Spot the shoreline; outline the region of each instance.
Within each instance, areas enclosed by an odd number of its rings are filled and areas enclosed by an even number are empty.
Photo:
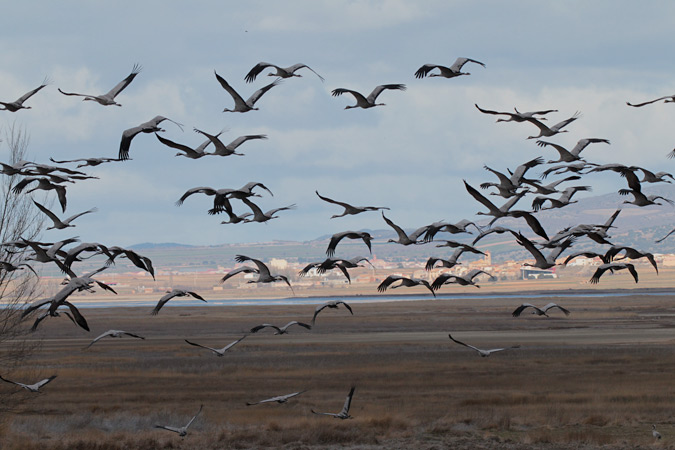
[[[269,297],[228,297],[207,299],[207,304],[197,306],[207,307],[230,306],[308,305],[316,305],[332,299],[343,299],[357,303],[381,303],[454,300],[477,299],[495,299],[501,296],[506,299],[521,298],[576,298],[586,296],[592,297],[646,295],[675,295],[675,288],[658,287],[660,288],[637,288],[629,289],[623,288],[598,290],[588,289],[548,289],[518,291],[488,290],[479,292],[449,293],[440,294],[435,298],[429,294],[400,293],[368,294],[361,293],[347,294],[312,295],[288,297],[279,296]],[[116,296],[108,294],[98,295],[83,294],[70,297],[77,302],[77,307],[90,308],[147,307],[156,304],[159,298],[155,295],[145,294]],[[172,307],[191,307],[197,305],[193,299],[175,298],[165,306]]]

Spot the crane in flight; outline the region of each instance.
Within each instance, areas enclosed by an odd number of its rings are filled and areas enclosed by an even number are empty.
[[[112,105],[119,106],[123,106],[115,101],[115,97],[123,91],[134,79],[140,72],[143,68],[138,64],[134,64],[132,71],[125,79],[120,82],[107,93],[100,95],[94,95],[64,92],[59,87],[58,91],[67,96],[79,96],[84,97],[83,101],[89,100],[94,101],[104,106],[108,106]]]
[[[567,132],[569,130],[561,130],[566,126],[575,120],[580,117],[580,112],[577,111],[574,115],[569,118],[557,123],[550,127],[547,126],[540,121],[534,118],[529,119],[528,121],[538,127],[540,131],[539,135],[534,136],[530,136],[526,139],[538,139],[542,137],[550,137],[563,132]]]
[[[126,331],[121,330],[117,330],[111,329],[102,334],[93,340],[85,349],[87,349],[100,340],[108,336],[114,338],[121,338],[126,335],[135,338],[143,340],[146,338]]]
[[[354,206],[344,202],[337,201],[321,195],[316,190],[315,192],[320,199],[326,202],[338,205],[344,208],[344,212],[339,215],[335,215],[331,216],[331,219],[341,217],[348,215],[354,215],[368,211],[387,210],[391,209],[387,207],[365,206]]]
[[[378,96],[385,90],[399,90],[404,91],[407,87],[403,84],[387,84],[378,86],[366,97],[356,91],[343,88],[337,88],[332,91],[332,96],[336,97],[346,93],[351,94],[356,100],[356,105],[346,106],[345,109],[360,108],[366,109],[378,106],[384,106],[384,103],[375,103]]]
[[[206,302],[206,300],[198,294],[192,291],[188,291],[180,289],[174,289],[168,292],[163,296],[160,299],[155,307],[151,313],[153,315],[157,315],[162,307],[170,300],[176,297],[192,296],[194,298]]]
[[[286,67],[282,67],[266,62],[259,62],[249,71],[245,77],[245,81],[249,83],[253,82],[260,73],[266,68],[271,67],[277,70],[266,75],[282,78],[302,77],[302,75],[294,73],[300,69],[306,68],[312,72],[323,82],[324,78],[308,66],[305,64],[299,63]]]
[[[509,349],[520,348],[520,345],[510,346],[512,347],[497,348],[484,350],[457,340],[450,335],[452,334],[448,334],[449,338],[456,343],[472,349],[478,352],[481,357],[489,357],[491,354]]]
[[[524,310],[528,308],[532,308],[535,310],[531,313],[540,316],[544,316],[549,317],[547,313],[550,310],[556,308],[560,309],[566,316],[570,316],[570,311],[566,309],[555,303],[552,302],[540,308],[536,306],[529,303],[523,303],[511,313],[513,317],[519,317]]]
[[[303,327],[311,331],[312,326],[308,324],[296,321],[292,321],[281,327],[272,324],[266,323],[251,328],[250,333],[255,333],[262,329],[267,328],[273,328],[277,331],[273,334],[278,335],[287,334],[288,330],[291,326],[296,325]]]
[[[155,428],[163,429],[177,433],[181,438],[186,437],[188,429],[193,422],[201,412],[203,408],[203,405],[201,405],[198,411],[190,420],[185,426],[181,427],[176,427],[160,425],[155,425]]]
[[[670,96],[665,96],[657,98],[653,100],[651,100],[636,104],[633,104],[629,102],[625,102],[629,106],[636,107],[640,107],[660,101],[664,99],[664,103],[674,103],[675,101],[675,95],[668,95]]]
[[[0,376],[0,380],[4,381],[8,383],[14,384],[31,392],[38,393],[40,388],[55,379],[57,375],[53,375],[48,378],[37,382],[33,384],[26,384],[6,379]]]
[[[50,80],[46,77],[41,85],[25,94],[18,99],[13,102],[4,102],[0,101],[0,106],[4,107],[0,111],[4,110],[12,112],[15,112],[21,109],[31,109],[31,106],[24,106],[23,103],[31,97],[50,83]]]
[[[333,309],[337,309],[340,304],[344,305],[347,310],[353,315],[353,311],[349,304],[341,300],[333,300],[325,303],[316,307],[315,312],[312,319],[311,325],[314,326],[317,315],[326,308]]]
[[[522,113],[517,110],[517,108],[514,108],[515,113],[507,112],[500,112],[496,111],[488,110],[481,108],[476,104],[473,105],[481,112],[485,114],[496,115],[505,115],[509,117],[508,119],[497,118],[496,122],[522,122],[527,121],[533,118],[537,115],[544,115],[548,114],[552,112],[558,112],[558,110],[545,110],[529,112],[524,112]],[[537,120],[546,120],[546,118],[540,118]]]
[[[227,351],[247,337],[249,335],[244,335],[244,336],[230,343],[224,347],[219,349],[213,348],[207,346],[192,342],[186,339],[185,338],[185,342],[193,346],[194,346],[210,350],[217,356],[222,357]]]
[[[222,283],[231,277],[239,273],[258,273],[258,278],[254,280],[249,280],[248,283],[270,283],[278,281],[284,281],[294,294],[293,289],[287,277],[282,275],[272,275],[268,266],[261,261],[244,255],[235,255],[235,261],[242,263],[248,261],[252,262],[256,266],[255,268],[244,266],[233,270],[227,273],[220,281]]]
[[[280,83],[280,78],[256,91],[246,100],[245,100],[230,86],[228,82],[214,71],[217,80],[220,84],[222,88],[228,92],[235,102],[234,109],[229,109],[225,108],[222,112],[247,112],[253,110],[258,110],[259,108],[254,107],[255,103],[269,90]]]
[[[332,236],[326,251],[326,255],[331,258],[335,253],[336,248],[339,242],[343,239],[360,239],[366,244],[369,249],[370,253],[372,254],[371,242],[373,238],[368,232],[354,231],[343,231],[345,232],[340,232],[333,235]]]
[[[259,404],[272,402],[276,402],[280,404],[286,403],[289,399],[302,394],[307,391],[305,390],[302,391],[300,391],[284,395],[277,396],[259,401],[255,402],[247,402],[246,405],[251,406]]]
[[[39,210],[49,217],[49,219],[53,221],[53,225],[45,229],[47,230],[54,229],[64,229],[70,227],[75,227],[71,223],[72,221],[81,216],[90,213],[98,212],[98,208],[94,208],[74,215],[62,220],[58,218],[59,217],[43,205],[34,200],[33,202]]]
[[[158,127],[160,123],[166,120],[175,124],[182,130],[182,124],[162,116],[155,116],[154,118],[135,127],[129,128],[122,133],[119,150],[118,159],[123,160],[129,160],[129,153],[131,142],[135,136],[141,133],[146,133],[161,132],[166,131]]]
[[[471,75],[467,72],[461,72],[462,67],[468,62],[477,64],[485,68],[485,64],[476,60],[464,57],[458,57],[453,64],[449,67],[433,64],[425,64],[415,72],[415,77],[419,79],[426,77],[424,76],[435,77],[452,78],[463,75]],[[440,73],[429,73],[436,68],[440,69]]]
[[[317,412],[311,409],[312,414],[333,416],[334,418],[343,419],[341,420],[350,419],[353,417],[349,413],[350,408],[355,389],[355,386],[352,386],[345,400],[342,410],[338,413]]]
[[[398,275],[390,275],[379,284],[377,288],[378,292],[385,292],[389,288],[393,289],[404,286],[405,287],[411,287],[423,285],[431,292],[434,297],[436,297],[434,290],[428,281],[423,279],[413,278],[406,277]],[[392,284],[399,281],[401,282],[398,285],[392,286]]]

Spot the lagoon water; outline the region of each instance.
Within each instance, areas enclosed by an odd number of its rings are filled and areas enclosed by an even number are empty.
[[[425,294],[418,295],[386,295],[358,296],[329,296],[295,297],[268,299],[257,299],[253,298],[241,299],[222,299],[210,300],[206,303],[200,302],[193,299],[173,299],[163,307],[226,306],[240,306],[253,305],[257,306],[276,305],[318,305],[337,298],[353,303],[372,303],[427,300],[435,300],[432,296]],[[660,296],[675,295],[675,291],[667,290],[623,290],[619,291],[561,291],[522,293],[483,293],[457,295],[453,294],[437,295],[436,300],[493,299],[500,298],[509,299],[513,298],[540,299],[547,302],[547,299],[560,298],[601,297],[613,296],[620,297],[633,295]],[[155,300],[145,298],[137,300],[111,301],[95,301],[78,303],[78,308],[144,307],[153,307],[158,302],[159,297]]]

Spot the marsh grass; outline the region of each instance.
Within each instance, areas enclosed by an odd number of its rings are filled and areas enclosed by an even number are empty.
[[[45,333],[56,333],[59,339],[45,340],[42,351],[33,356],[25,376],[55,372],[59,376],[0,427],[3,449],[53,449],[242,448],[564,448],[633,448],[652,445],[650,426],[654,422],[667,437],[675,400],[672,373],[675,366],[675,352],[671,351],[673,318],[644,321],[642,314],[665,309],[671,298],[640,299],[639,314],[631,308],[636,299],[617,299],[620,309],[604,309],[607,323],[586,316],[607,306],[606,298],[570,301],[573,315],[564,320],[512,319],[502,301],[420,302],[406,304],[358,305],[352,317],[327,316],[311,333],[300,330],[284,336],[252,335],[221,358],[185,345],[183,338],[216,345],[237,339],[241,330],[259,321],[251,308],[210,308],[208,314],[197,308],[167,310],[165,316],[137,319],[133,309],[88,310],[88,321],[102,327],[112,318],[121,330],[133,323],[147,335],[146,341],[107,340],[85,351],[81,350],[91,339],[73,328],[45,328]],[[522,348],[484,358],[447,340],[449,330],[478,346],[522,343]],[[355,419],[344,421],[312,414],[310,410],[339,412],[350,385],[357,386],[351,412]],[[153,429],[155,424],[183,426],[202,404],[206,406],[184,440],[168,431]],[[265,315],[295,318],[307,313],[304,306],[265,307]],[[249,406],[245,403],[304,389],[308,391],[286,403]],[[16,389],[3,383],[0,390]],[[477,317],[476,308],[487,312]]]

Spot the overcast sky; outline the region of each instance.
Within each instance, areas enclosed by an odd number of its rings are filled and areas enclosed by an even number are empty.
[[[210,157],[194,160],[178,157],[151,134],[139,134],[132,142],[129,161],[86,169],[100,178],[69,185],[67,216],[97,206],[100,212],[78,218],[75,229],[47,232],[45,240],[79,235],[82,240],[122,246],[145,242],[175,242],[200,245],[292,239],[301,241],[345,230],[387,227],[379,213],[329,220],[342,209],[321,201],[313,192],[354,204],[391,207],[388,217],[408,229],[442,219],[456,222],[484,209],[463,190],[462,178],[474,185],[494,180],[482,165],[505,171],[537,156],[556,160],[557,153],[525,138],[539,131],[529,123],[495,123],[495,117],[478,113],[473,104],[500,111],[558,109],[548,120],[554,124],[581,110],[582,116],[552,141],[570,148],[582,137],[608,138],[612,144],[588,146],[582,156],[597,163],[619,162],[672,172],[675,163],[665,157],[674,146],[675,105],[659,103],[635,109],[625,105],[675,93],[674,2],[593,1],[480,1],[248,1],[115,1],[8,2],[3,7],[3,32],[0,36],[0,100],[12,101],[39,85],[47,75],[52,83],[25,103],[33,109],[0,113],[1,135],[14,123],[30,133],[29,159],[46,163],[52,158],[117,157],[122,131],[161,114],[184,125],[184,132],[171,123],[163,123],[163,137],[195,147],[204,140],[192,127],[215,133],[222,129],[225,143],[241,135],[265,133],[270,139],[247,142],[238,149],[246,156]],[[213,198],[194,194],[179,208],[173,203],[192,187],[237,188],[250,181],[264,182],[274,193],[255,200],[265,210],[297,203],[297,208],[266,224],[220,225],[226,215],[208,216]],[[260,110],[242,114],[221,112],[234,103],[214,78],[214,69],[245,97],[274,79],[261,74],[253,84],[244,83],[244,75],[260,60],[284,66],[304,62],[325,78],[325,83],[308,70],[267,92],[258,103]],[[378,99],[387,105],[366,110],[343,108],[354,103],[352,96],[331,97],[330,91],[341,86],[368,94],[377,84],[406,83],[407,91],[385,91]],[[123,107],[101,105],[60,94],[56,89],[102,95],[128,75],[136,62],[144,69],[117,99]],[[436,78],[415,79],[414,73],[425,62],[450,66],[459,55],[485,62],[486,68],[470,63],[463,68],[472,75],[452,79]],[[617,176],[593,175],[584,179],[600,195],[626,186]],[[7,145],[0,143],[0,160],[8,160]],[[245,206],[235,203],[236,212],[246,212]]]

